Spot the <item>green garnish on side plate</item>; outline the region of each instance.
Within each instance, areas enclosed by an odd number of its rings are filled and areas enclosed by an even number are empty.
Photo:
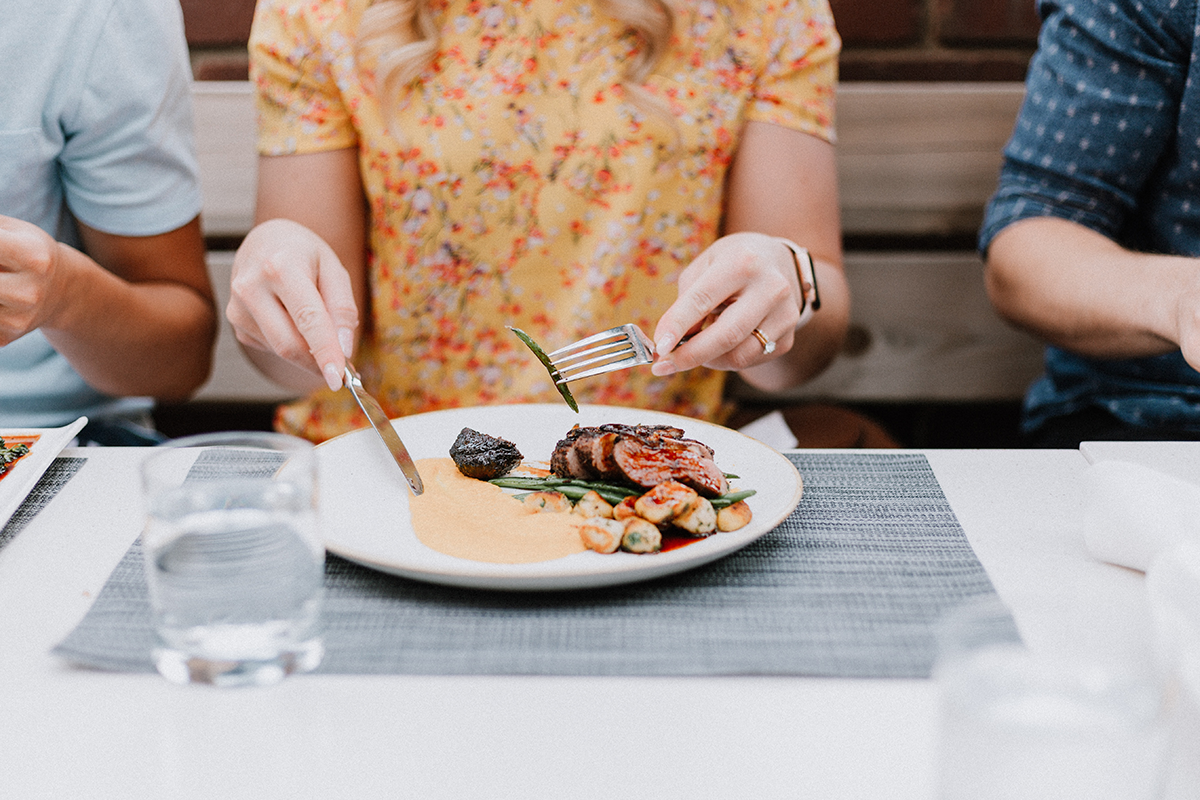
[[[578,404],[571,393],[566,383],[560,383],[561,375],[542,349],[530,336],[520,329],[510,326],[506,326],[522,340],[537,357],[546,368],[555,386],[570,408],[577,413],[579,412]]]
[[[30,450],[29,446],[24,443],[8,446],[2,437],[0,439],[0,476],[2,476],[22,457],[28,454]]]

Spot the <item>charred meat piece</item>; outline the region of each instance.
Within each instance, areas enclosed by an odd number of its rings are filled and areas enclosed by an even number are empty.
[[[597,428],[584,428],[575,424],[567,434],[565,438],[558,442],[551,456],[550,468],[552,473],[561,477],[573,477],[591,479],[598,477],[598,473],[591,469],[590,455],[587,459],[582,458],[584,452],[590,453],[590,444],[586,443],[586,438]],[[575,444],[582,438],[585,442],[577,452]]]
[[[520,463],[522,455],[513,443],[503,439],[484,434],[469,428],[463,428],[448,452],[461,473],[469,477],[486,480],[503,476]]]
[[[710,498],[728,492],[728,481],[715,463],[713,450],[701,442],[685,438],[682,429],[666,425],[634,426],[619,424],[607,424],[594,427],[575,426],[556,446],[551,458],[551,472],[560,477],[618,481],[649,488],[668,480],[676,480]]]

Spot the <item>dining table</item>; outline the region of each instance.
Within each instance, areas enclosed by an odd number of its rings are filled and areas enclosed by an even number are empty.
[[[929,800],[936,797],[939,721],[937,684],[929,675],[895,678],[773,674],[305,674],[271,686],[230,689],[170,683],[152,672],[81,668],[54,650],[78,626],[141,531],[138,470],[145,448],[67,448],[59,459],[82,459],[78,471],[0,549],[0,798],[483,798],[785,798]],[[853,452],[863,458],[904,452],[923,457],[997,594],[1011,610],[1022,640],[1034,652],[1076,654],[1115,664],[1144,664],[1150,657],[1152,628],[1143,572],[1098,561],[1084,547],[1081,481],[1092,459],[1125,456],[1200,474],[1200,445],[1108,444],[1077,449],[939,449]]]

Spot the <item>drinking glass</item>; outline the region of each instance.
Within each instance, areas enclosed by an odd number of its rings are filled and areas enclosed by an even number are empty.
[[[223,686],[272,684],[291,673],[309,671],[318,665],[324,652],[319,630],[324,554],[318,530],[315,451],[311,443],[292,436],[259,431],[204,434],[173,440],[155,449],[142,464],[146,521],[142,542],[153,620],[160,645],[153,655],[158,672],[177,683],[208,683]]]
[[[1141,800],[1160,796],[1162,761],[1161,691],[1146,677],[1082,657],[1034,654],[1021,643],[1009,610],[993,595],[956,608],[941,621],[938,631],[938,657],[933,671],[940,698],[938,775],[940,800],[1035,800],[1039,798],[1103,800]]]

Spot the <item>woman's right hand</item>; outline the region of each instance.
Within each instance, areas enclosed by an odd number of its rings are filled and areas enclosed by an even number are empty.
[[[259,367],[278,379],[303,389],[316,388],[298,386],[299,381],[279,379],[280,369],[270,369],[258,354],[271,356],[294,368],[308,375],[319,376],[332,391],[341,388],[347,359],[352,355],[359,318],[350,276],[331,246],[309,228],[287,219],[270,219],[254,227],[237,250],[233,265],[230,300],[225,311],[238,340]]]

